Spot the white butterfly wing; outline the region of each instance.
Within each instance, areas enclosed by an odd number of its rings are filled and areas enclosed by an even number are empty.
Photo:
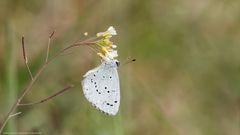
[[[94,69],[88,72],[83,76],[85,77],[83,81],[82,80],[83,91],[85,96],[88,100],[90,102],[97,108],[103,112],[110,115],[116,115],[119,109],[120,101],[120,93],[119,80],[118,76],[117,67],[111,67],[106,65],[106,63],[102,63],[101,65]]]

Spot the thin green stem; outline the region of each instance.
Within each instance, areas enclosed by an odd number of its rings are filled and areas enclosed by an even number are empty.
[[[25,64],[29,73],[29,74],[31,78],[31,80],[33,80],[33,76],[31,72],[30,68],[27,62],[25,62]]]
[[[15,40],[14,28],[14,24],[12,22],[11,18],[8,18],[6,24],[6,34],[7,44],[6,42],[7,50],[6,48],[8,56],[7,54],[6,58],[7,65],[6,68],[6,84],[8,91],[8,104],[10,104],[10,105],[14,103],[16,99],[18,83],[17,82],[17,62],[16,58],[17,50]],[[12,121],[7,125],[9,131],[14,131],[15,129],[15,123],[16,122]]]
[[[48,41],[47,48],[47,52],[45,62],[47,62],[48,61],[50,48],[51,40],[55,32],[54,30],[49,36]]]

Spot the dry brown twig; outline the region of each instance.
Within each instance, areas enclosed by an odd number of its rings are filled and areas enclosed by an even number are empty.
[[[74,43],[64,48],[57,53],[50,59],[49,58],[49,53],[51,40],[54,35],[55,31],[53,31],[49,36],[47,48],[47,52],[45,62],[39,69],[36,73],[37,74],[33,75],[29,67],[28,63],[28,59],[26,51],[25,46],[24,36],[22,36],[22,49],[24,61],[31,78],[31,80],[30,82],[17,99],[8,112],[2,122],[0,126],[0,135],[3,133],[4,128],[9,120],[13,117],[17,116],[21,114],[21,112],[15,113],[16,109],[21,106],[27,106],[40,104],[50,100],[60,95],[74,87],[73,85],[70,85],[66,87],[52,95],[42,100],[36,102],[30,103],[21,103],[24,98],[27,94],[33,90],[32,87],[33,85],[36,81],[47,66],[51,63],[59,56],[66,51],[75,47],[78,47],[84,45],[90,46],[88,45],[93,45],[97,42],[93,41],[97,39],[86,40],[81,42]]]
[[[28,60],[25,48],[24,36],[22,36],[22,49],[24,61],[28,71],[32,80],[33,80],[33,76],[30,69],[28,64]]]

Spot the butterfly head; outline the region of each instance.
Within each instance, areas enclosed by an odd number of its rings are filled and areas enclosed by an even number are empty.
[[[103,62],[105,65],[106,66],[110,68],[116,68],[120,66],[120,62],[118,60],[114,59],[113,60],[103,61]]]
[[[117,65],[118,68],[120,66],[120,62],[117,60],[115,60],[115,64]]]

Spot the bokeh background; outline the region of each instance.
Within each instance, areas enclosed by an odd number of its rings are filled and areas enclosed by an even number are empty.
[[[76,84],[75,88],[61,96],[43,104],[18,109],[23,113],[15,118],[11,119],[7,128],[10,131],[24,132],[29,131],[38,131],[45,135],[77,135],[81,134],[88,135],[239,135],[240,131],[240,47],[240,0],[234,0],[122,0],[0,0],[0,119],[4,117],[17,96],[29,82],[30,78],[23,60],[21,52],[21,35],[25,36],[30,68],[34,74],[45,60],[48,36],[52,31],[56,30],[51,46],[50,56],[66,45],[85,38],[83,33],[88,32],[90,37],[101,31],[105,31],[111,25],[115,27],[118,33],[113,39],[114,43],[118,45],[119,60],[123,61],[130,56],[137,59],[137,62],[122,66],[119,70],[121,85],[121,102],[120,111],[117,116],[107,116],[98,111],[88,103],[83,94],[80,83],[84,73],[99,64],[99,58],[89,47],[80,47],[65,54],[52,63],[43,73],[35,84],[32,92],[27,95],[23,102],[32,102],[45,98],[68,84]]]

